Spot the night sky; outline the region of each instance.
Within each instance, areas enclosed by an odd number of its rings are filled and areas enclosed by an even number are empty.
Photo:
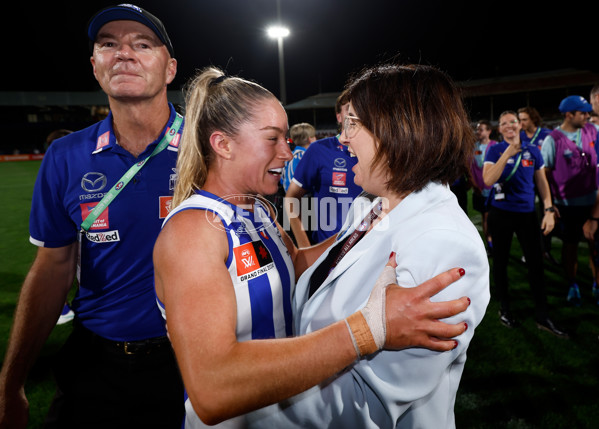
[[[599,30],[595,2],[560,4],[553,9],[543,2],[387,0],[280,0],[282,23],[290,28],[291,34],[284,43],[287,101],[291,103],[316,93],[340,91],[350,73],[358,71],[364,66],[392,60],[403,63],[415,62],[434,65],[446,71],[456,80],[468,80],[571,68],[599,71]],[[162,19],[173,43],[178,65],[178,76],[169,89],[180,89],[197,69],[211,64],[226,69],[229,73],[257,81],[279,96],[278,57],[277,42],[266,37],[266,27],[277,21],[277,0],[138,0],[135,4],[142,6]],[[0,30],[4,44],[0,81],[0,91],[91,91],[99,89],[91,73],[86,28],[87,21],[99,8],[117,3],[111,1],[60,0],[53,2],[14,2],[4,6],[3,23]]]

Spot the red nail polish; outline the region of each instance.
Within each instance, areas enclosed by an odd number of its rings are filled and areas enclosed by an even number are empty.
[[[464,321],[465,331],[468,329],[468,324],[465,322]]]
[[[467,299],[470,306],[471,303],[471,299],[467,297]]]
[[[396,252],[392,251],[389,256],[389,258],[390,258],[394,257],[395,253]]]
[[[462,268],[460,268],[459,271],[460,276],[464,276],[465,274],[465,270]]]
[[[453,349],[456,349],[458,346],[458,341],[456,340],[454,340],[454,345]]]

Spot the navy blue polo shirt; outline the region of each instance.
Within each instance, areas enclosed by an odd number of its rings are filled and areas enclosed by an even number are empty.
[[[182,127],[169,146],[149,160],[96,220],[82,238],[79,288],[72,305],[77,317],[86,328],[106,338],[118,341],[133,340],[162,336],[166,333],[163,319],[156,305],[153,277],[152,251],[163,221],[170,209],[176,178],[176,158]],[[106,119],[80,131],[75,132],[53,142],[43,159],[34,188],[30,220],[30,241],[37,246],[53,248],[65,246],[77,241],[82,221],[115,183],[136,163],[150,155],[164,134],[151,144],[137,159],[117,144],[110,114]],[[170,104],[170,114],[167,129],[175,119],[176,112]]]
[[[522,146],[521,156],[518,167],[512,177],[506,182],[507,177],[511,174],[519,157],[518,153],[509,159],[498,181],[502,186],[503,191],[505,198],[501,200],[494,198],[491,199],[491,205],[503,210],[515,212],[534,212],[535,189],[534,174],[536,170],[544,167],[543,159],[537,146],[533,144],[531,145]],[[508,146],[507,142],[503,141],[492,146],[487,152],[485,159],[485,163],[496,163]]]
[[[354,183],[354,173],[351,168],[357,163],[357,158],[350,155],[346,146],[340,143],[337,137],[333,136],[316,141],[310,145],[297,165],[292,181],[308,192],[312,193],[313,199],[312,203],[313,207],[309,214],[309,221],[308,228],[313,231],[312,236],[314,242],[320,242],[333,235],[340,230],[353,200],[362,192],[362,188]],[[302,222],[306,221],[306,217],[302,212]]]

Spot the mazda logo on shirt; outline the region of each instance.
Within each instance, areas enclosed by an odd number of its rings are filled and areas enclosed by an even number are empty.
[[[96,192],[101,190],[105,187],[107,183],[107,179],[105,175],[101,173],[93,172],[87,172],[83,177],[81,181],[81,187],[87,192]]]
[[[346,160],[342,158],[336,158],[334,161],[334,166],[337,168],[345,168],[346,166]]]

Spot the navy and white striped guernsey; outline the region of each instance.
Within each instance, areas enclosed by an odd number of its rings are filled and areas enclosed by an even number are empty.
[[[174,209],[164,221],[163,226],[177,213],[186,210],[205,210],[207,215],[220,217],[229,242],[229,254],[226,264],[235,289],[237,308],[237,320],[236,333],[238,341],[245,341],[253,339],[281,338],[292,335],[292,317],[291,298],[295,283],[295,276],[292,261],[274,220],[270,217],[268,208],[263,201],[256,198],[252,212],[206,191],[199,191]],[[186,392],[184,400],[186,412],[184,428],[194,429],[207,427],[200,420],[193,409]],[[217,428],[240,428],[244,426],[244,415],[220,423]],[[166,319],[164,305],[157,299],[162,315]]]
[[[236,333],[238,341],[245,341],[253,339],[280,338],[292,335],[291,295],[295,284],[295,276],[292,262],[275,222],[270,216],[268,209],[263,201],[256,199],[252,211],[246,210],[208,192],[202,190],[187,199],[172,211],[165,220],[163,226],[177,213],[186,210],[205,210],[207,215],[220,217],[229,242],[229,254],[226,264],[235,289],[237,305],[237,322]],[[160,308],[164,316],[164,307],[159,303]]]

